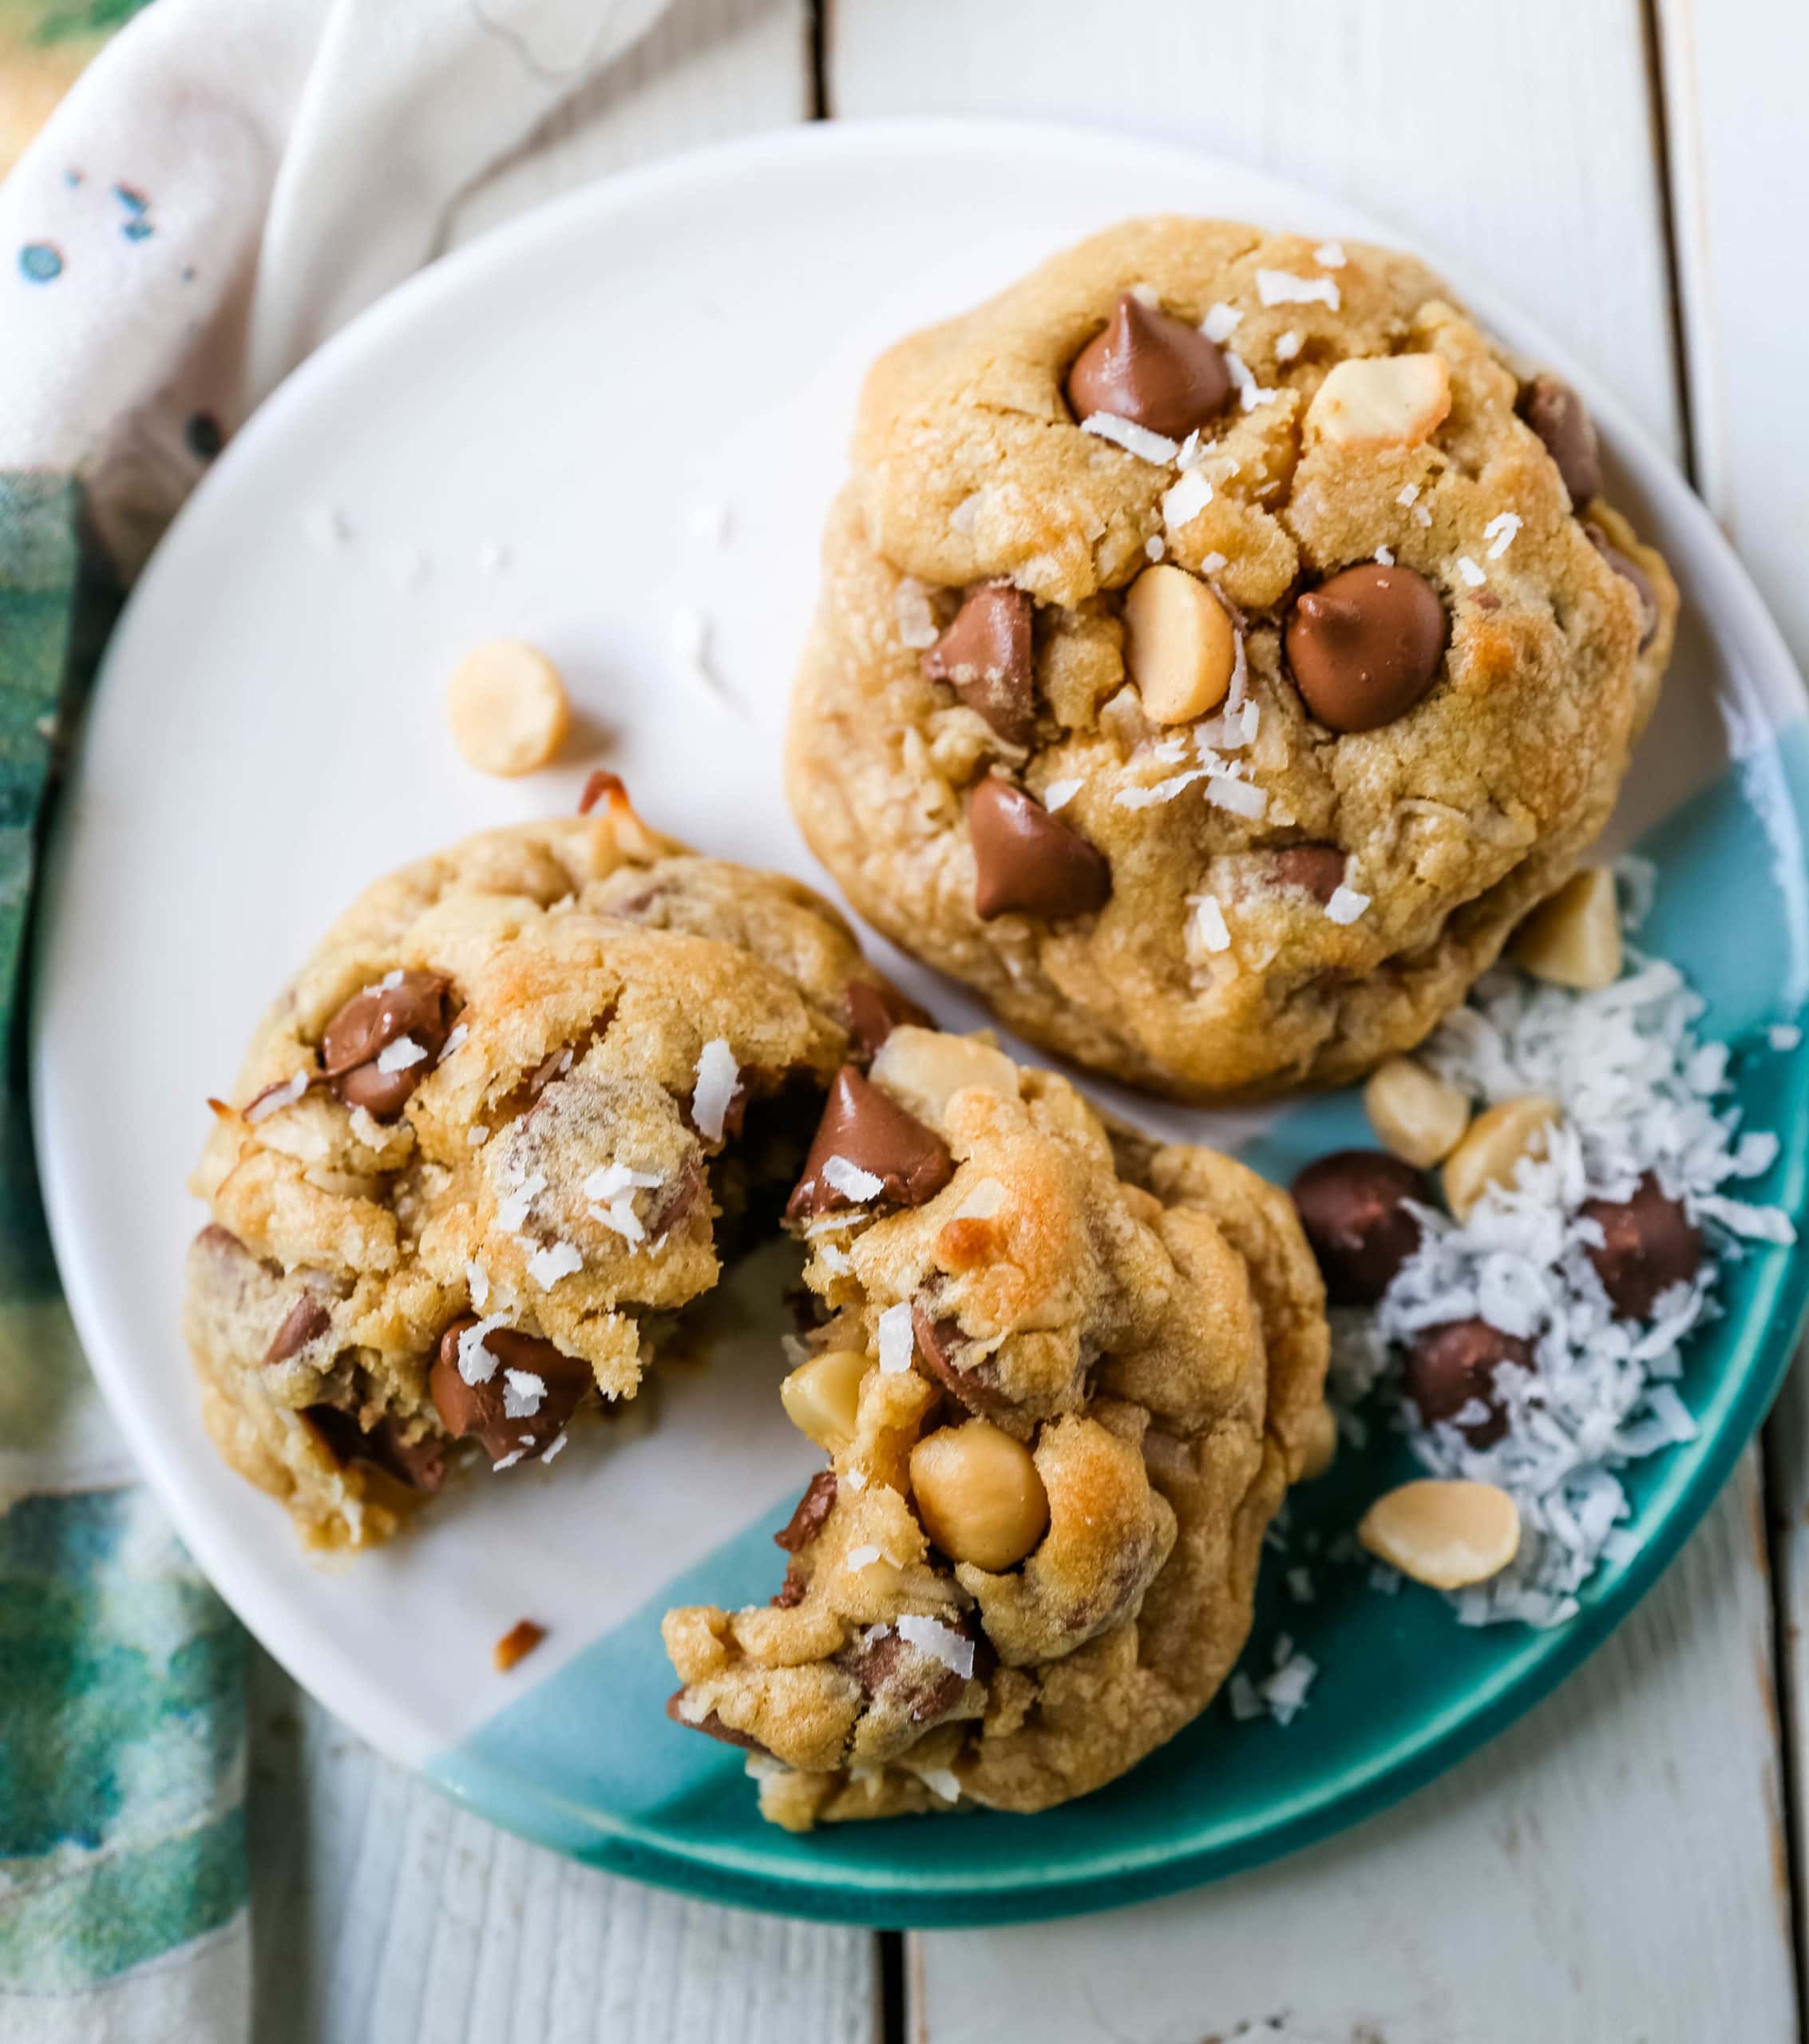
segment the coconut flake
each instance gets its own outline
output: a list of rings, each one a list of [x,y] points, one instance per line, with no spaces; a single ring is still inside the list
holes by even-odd
[[[489,1381],[494,1376],[499,1360],[485,1345],[489,1334],[507,1325],[507,1315],[501,1313],[481,1320],[460,1333],[457,1345],[457,1361],[459,1376],[467,1384],[474,1386]]]
[[[1259,267],[1254,275],[1260,302],[1267,308],[1282,303],[1322,303],[1334,312],[1340,308],[1340,295],[1336,283],[1328,278],[1303,278],[1289,272]]]
[[[884,1181],[881,1177],[859,1167],[849,1159],[838,1155],[829,1157],[821,1168],[823,1179],[834,1190],[856,1204],[865,1204],[877,1197],[883,1189]]]
[[[1279,394],[1277,390],[1260,386],[1248,366],[1235,352],[1228,350],[1224,352],[1226,367],[1239,396],[1241,410],[1249,413],[1261,406],[1273,403]]]
[[[916,1771],[919,1779],[943,1802],[952,1804],[960,1802],[961,1792],[960,1783],[952,1769],[946,1768],[919,1768]]]
[[[486,1270],[481,1262],[474,1259],[466,1262],[465,1267],[469,1293],[472,1305],[481,1313],[488,1302],[490,1292],[490,1282]]]
[[[881,1312],[877,1321],[878,1365],[882,1374],[901,1374],[911,1370],[915,1348],[911,1307],[908,1302],[901,1302]]]
[[[1325,913],[1328,919],[1336,924],[1347,925],[1355,923],[1371,905],[1371,898],[1341,881],[1325,904]]]
[[[1314,259],[1324,267],[1336,268],[1344,267],[1347,260],[1346,252],[1340,242],[1328,240],[1314,250]]]
[[[1091,414],[1080,423],[1083,430],[1111,442],[1139,458],[1158,465],[1169,465],[1175,461],[1179,452],[1179,443],[1124,418],[1110,413],[1100,412]]]
[[[880,1547],[873,1544],[862,1544],[849,1549],[844,1557],[844,1567],[850,1571],[860,1571],[886,1559]]]
[[[1485,571],[1468,555],[1462,555],[1458,557],[1456,565],[1461,577],[1467,585],[1473,588],[1482,585],[1487,579]]]
[[[1433,521],[1430,509],[1423,504],[1414,507],[1411,515],[1415,521],[1423,528],[1430,528]]]
[[[523,1177],[498,1204],[497,1212],[497,1224],[504,1233],[518,1234],[524,1225],[530,1210],[537,1194],[547,1189],[548,1181],[544,1172],[536,1171],[530,1176]]]
[[[568,1430],[562,1430],[548,1446],[540,1459],[543,1466],[551,1464],[566,1447],[569,1437]]]
[[[1186,524],[1214,499],[1211,482],[1198,468],[1185,469],[1179,479],[1166,491],[1162,500],[1162,511],[1166,525],[1176,529]]]
[[[845,1250],[836,1244],[825,1242],[819,1246],[816,1253],[823,1269],[833,1277],[851,1274],[853,1268],[851,1260]]]
[[[508,1369],[505,1370],[504,1414],[507,1418],[521,1419],[533,1416],[545,1398],[547,1388],[544,1377],[532,1372]]]
[[[410,1068],[426,1060],[429,1056],[426,1048],[410,1036],[404,1035],[386,1046],[380,1052],[376,1060],[377,1068],[381,1074],[390,1075]]]
[[[635,1210],[630,1198],[626,1194],[611,1202],[606,1206],[592,1204],[587,1210],[591,1217],[621,1236],[632,1246],[638,1246],[647,1239],[647,1229]]]
[[[1421,485],[1415,482],[1408,482],[1396,494],[1395,501],[1403,506],[1411,506],[1415,503],[1419,495]]]
[[[1267,813],[1268,798],[1265,790],[1245,780],[1215,774],[1209,776],[1205,790],[1207,802],[1251,821],[1261,821]]]
[[[955,1213],[954,1218],[991,1219],[1003,1209],[1007,1198],[1005,1188],[998,1179],[988,1177],[978,1181],[965,1195]]]
[[[940,633],[925,584],[907,576],[900,580],[894,596],[894,607],[901,642],[912,650],[924,650],[933,646]]]
[[[1085,783],[1081,777],[1060,778],[1049,783],[1044,792],[1043,806],[1047,811],[1053,813],[1065,806],[1079,790]]]
[[[469,1147],[480,1147],[488,1139],[489,1132],[488,1127],[481,1125],[474,1125],[467,1132],[466,1142]]]
[[[583,1267],[583,1258],[576,1248],[568,1242],[560,1242],[536,1249],[528,1258],[528,1271],[544,1290],[551,1290],[562,1278],[574,1274]]]
[[[1196,941],[1208,953],[1223,953],[1230,949],[1231,939],[1220,901],[1209,893],[1187,897],[1190,913],[1187,934],[1190,943]]]
[[[461,1020],[450,1032],[441,1048],[436,1064],[442,1064],[460,1049],[469,1036],[469,1024]]]
[[[289,1079],[266,1088],[243,1109],[242,1117],[247,1124],[255,1126],[301,1099],[308,1089],[311,1075],[306,1070],[296,1072]]]
[[[1208,339],[1216,343],[1221,343],[1228,339],[1241,323],[1244,315],[1241,311],[1223,302],[1217,302],[1209,307],[1201,324],[1200,330]]]
[[[1289,328],[1277,338],[1273,351],[1277,362],[1284,363],[1292,360],[1299,354],[1302,345],[1301,335],[1296,331]]]
[[[975,1651],[973,1641],[934,1617],[903,1613],[896,1621],[896,1630],[901,1639],[960,1676],[964,1680],[971,1678],[974,1672]]]
[[[739,1068],[726,1040],[718,1037],[706,1044],[695,1067],[695,1083],[691,1104],[691,1118],[699,1133],[710,1141],[719,1141],[722,1139],[726,1113],[739,1079]]]
[[[1375,551],[1374,558],[1378,564],[1386,566],[1395,565],[1395,557],[1392,549],[1385,545],[1377,546]]]
[[[1518,515],[1510,512],[1504,512],[1490,519],[1483,529],[1482,538],[1491,542],[1485,557],[1491,561],[1501,558],[1522,528],[1523,521]]]

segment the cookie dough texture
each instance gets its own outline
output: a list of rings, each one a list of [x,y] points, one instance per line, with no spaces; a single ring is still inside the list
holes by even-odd
[[[475,1317],[556,1349],[558,1371],[534,1369],[531,1350],[501,1359],[528,1365],[517,1440],[529,1456],[552,1445],[552,1405],[586,1386],[578,1423],[634,1395],[663,1324],[715,1285],[738,1210],[765,1170],[790,1178],[802,1147],[778,1142],[794,1103],[806,1134],[822,1087],[850,1052],[849,988],[883,989],[834,911],[798,883],[694,856],[646,830],[618,795],[596,814],[477,836],[377,882],[337,924],[261,1024],[192,1182],[211,1214],[190,1254],[185,1321],[212,1438],[235,1468],[283,1500],[311,1543],[366,1545],[390,1534],[455,1458],[484,1463],[474,1441],[457,1444],[432,1394],[431,1373],[447,1329]],[[323,1038],[346,1002],[403,974],[440,976],[451,1024],[398,1111],[386,1120],[345,1101],[323,1075]],[[710,1045],[734,1097],[704,1105],[699,1070]],[[483,1394],[500,1400],[505,1378],[495,1371]]]
[[[703,1606],[669,1613],[664,1637],[683,1685],[671,1706],[676,1719],[747,1747],[764,1814],[786,1827],[973,1804],[1033,1812],[1114,1779],[1197,1715],[1222,1682],[1246,1638],[1263,1533],[1290,1480],[1302,1474],[1321,1404],[1328,1341],[1319,1277],[1287,1197],[1233,1162],[1195,1147],[1159,1147],[1106,1127],[1064,1079],[1019,1068],[976,1042],[902,1028],[875,1059],[871,1083],[919,1117],[948,1148],[954,1172],[933,1198],[903,1211],[853,1207],[807,1221],[807,1283],[828,1312],[809,1348],[864,1359],[847,1437],[779,1539],[791,1556],[773,1605],[734,1613]],[[960,1437],[978,1418],[1027,1447],[1047,1500],[1047,1526],[1019,1563],[996,1571],[940,1551],[912,1499],[912,1448],[952,1433],[955,1444],[938,1461],[938,1523],[997,1524],[1019,1506],[1016,1491],[1000,1496],[998,1454],[963,1463]]]
[[[1554,459],[1516,410],[1528,393],[1518,367],[1411,258],[1352,243],[1341,250],[1224,223],[1154,218],[1114,228],[1065,253],[969,315],[904,341],[873,368],[859,411],[851,477],[828,524],[821,603],[797,687],[789,749],[789,794],[807,838],[861,913],[896,941],[978,990],[1027,1037],[1136,1083],[1201,1101],[1348,1079],[1425,1036],[1494,958],[1517,921],[1564,881],[1605,822],[1670,652],[1677,596],[1662,561],[1601,497],[1573,507]],[[1430,582],[1448,616],[1448,643],[1434,685],[1393,722],[1341,735],[1313,720],[1289,674],[1282,638],[1296,594],[1351,565],[1390,557]],[[1190,476],[1080,430],[1063,393],[1069,366],[1131,289],[1192,323],[1213,316],[1241,389],[1201,430]],[[1125,592],[1157,557],[1207,581],[1239,626],[1242,673],[1231,689],[1256,707],[1255,735],[1241,745],[1213,719],[1178,727],[1152,722],[1126,674]],[[1110,862],[1110,895],[1096,913],[978,915],[968,806],[988,772],[1043,800]],[[924,648],[976,587],[1002,579],[1034,598],[1035,728],[1015,744],[925,667]],[[1340,442],[1308,406],[1332,366],[1354,358],[1435,355],[1449,373],[1449,410],[1423,438]],[[1328,916],[1324,892],[1283,877],[1280,852],[1330,846],[1364,908],[1348,922]],[[1217,805],[1202,765],[1261,790],[1260,816]],[[1604,557],[1589,529],[1645,576],[1649,598]]]

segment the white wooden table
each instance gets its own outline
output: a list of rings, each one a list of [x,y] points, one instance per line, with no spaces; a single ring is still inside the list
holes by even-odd
[[[255,1681],[252,1816],[259,2044],[674,2044],[1038,2038],[1054,2044],[1142,2044],[1247,2037],[1316,2044],[1776,2044],[1803,2037],[1798,1973],[1809,1890],[1797,1864],[1808,1674],[1797,1617],[1809,1594],[1809,1394],[1799,1381],[1677,1565],[1605,1650],[1506,1737],[1395,1811],[1278,1866],[1170,1902],[1038,1929],[881,1937],[718,1911],[579,1868],[495,1830],[378,1761],[264,1662]],[[495,176],[463,207],[453,238],[468,240],[565,185],[656,154],[799,120],[932,112],[1052,116],[1190,142],[1344,196],[1526,307],[1625,400],[1691,474],[1741,549],[1801,659],[1809,658],[1809,413],[1805,390],[1809,185],[1799,111],[1809,68],[1809,9],[1802,0],[678,0],[643,46],[558,121],[553,148]]]

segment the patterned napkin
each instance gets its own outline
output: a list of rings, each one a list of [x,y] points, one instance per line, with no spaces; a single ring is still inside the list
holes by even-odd
[[[656,18],[665,0],[160,0],[108,42],[0,187],[0,1037],[8,1057],[0,1092],[0,2043],[237,2044],[251,2034],[244,1848],[244,1638],[168,1531],[94,1392],[61,1295],[40,1210],[22,1095],[22,980],[39,828],[58,750],[124,590],[188,489],[255,404],[321,339],[434,253],[453,200]],[[139,0],[0,0],[0,164],[106,30],[133,14]]]

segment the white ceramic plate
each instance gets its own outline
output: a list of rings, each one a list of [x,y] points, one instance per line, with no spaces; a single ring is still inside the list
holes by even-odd
[[[792,869],[821,884],[782,803],[778,755],[788,683],[814,596],[816,550],[865,363],[903,331],[964,307],[1081,234],[1138,211],[1193,211],[1386,241],[1385,229],[1245,169],[1162,148],[1043,129],[943,124],[806,129],[673,162],[583,192],[433,268],[325,347],[236,436],[155,557],[114,639],[59,826],[40,962],[33,1078],[42,1163],[62,1274],[91,1359],[145,1468],[204,1569],[278,1658],[358,1730],[405,1764],[435,1768],[504,1820],[665,1880],[770,1904],[897,1919],[977,1911],[916,1825],[800,1845],[759,1830],[731,1757],[713,1751],[688,1814],[571,1792],[527,1737],[465,1773],[450,1762],[528,1689],[544,1696],[586,1650],[802,1483],[815,1458],[780,1416],[771,1341],[750,1338],[657,1388],[649,1424],[582,1458],[457,1486],[416,1535],[347,1567],[306,1560],[279,1508],[225,1470],[205,1440],[178,1324],[183,1250],[202,1215],[182,1187],[255,1017],[331,920],[379,872],[473,829],[571,807],[588,765],[615,766],[649,819],[716,854]],[[1700,509],[1604,393],[1585,380],[1629,500],[1681,571],[1689,617],[1660,723],[1646,743],[1617,828],[1633,835],[1802,716],[1799,687],[1767,620]],[[445,675],[473,642],[501,634],[537,642],[563,669],[587,727],[558,771],[515,784],[480,779],[453,752],[441,709]],[[1110,1848],[1129,1884],[1088,1895],[1099,1839],[1043,1819],[1018,1873],[993,1868],[987,1915],[1118,1899],[1272,1850],[1364,1804],[1328,1784],[1278,1788],[1273,1821],[1239,1830],[1236,1850],[1118,1837]],[[1436,1739],[1388,1747],[1364,1780],[1399,1785],[1460,1745],[1442,1719]],[[547,1644],[513,1677],[492,1672],[491,1642],[528,1611],[550,1627]],[[1470,1737],[1554,1677],[1544,1662],[1490,1682]],[[876,945],[883,962],[957,1026],[979,1020],[973,1007]],[[1538,358],[1563,362],[1525,323],[1469,293],[1490,325]],[[1252,1124],[1171,1112],[1173,1127],[1237,1139]],[[680,648],[706,620],[712,687]],[[660,1724],[645,1731],[659,1755],[704,1746]],[[1802,977],[1801,901],[1778,972]]]

